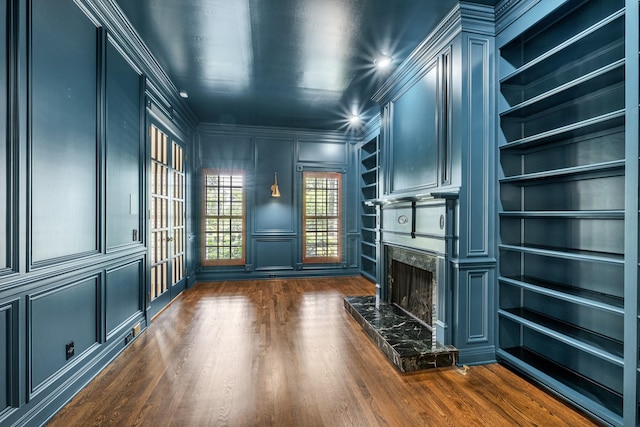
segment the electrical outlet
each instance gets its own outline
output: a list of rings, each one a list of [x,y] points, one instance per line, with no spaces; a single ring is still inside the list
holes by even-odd
[[[130,333],[126,335],[125,340],[125,345],[129,344],[132,340],[133,340],[134,336],[133,332],[128,332]]]
[[[75,345],[73,341],[71,342],[66,344],[66,360],[68,360],[74,356],[75,354]]]

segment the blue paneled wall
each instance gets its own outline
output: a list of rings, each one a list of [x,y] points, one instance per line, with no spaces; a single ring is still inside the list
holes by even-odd
[[[333,276],[358,274],[358,252],[359,232],[357,223],[358,203],[356,190],[357,178],[354,171],[357,137],[335,132],[307,131],[251,127],[233,127],[203,124],[198,127],[196,181],[200,182],[203,169],[243,169],[246,174],[246,198],[247,238],[245,266],[231,266],[201,267],[197,275],[198,280],[217,280],[293,276]],[[302,196],[301,179],[304,170],[338,171],[343,173],[343,258],[341,263],[306,265],[302,263],[302,239],[301,234]],[[281,198],[272,198],[270,188],[276,172]],[[201,204],[201,193],[196,191],[196,206]],[[198,248],[202,245],[202,234],[197,239]]]
[[[125,348],[132,335],[147,325],[148,248],[146,232],[147,188],[147,113],[165,116],[190,153],[196,121],[165,76],[124,22],[110,2],[62,0],[17,0],[0,3],[0,55],[4,64],[0,69],[0,147],[0,425],[40,425]],[[186,274],[196,280],[192,251],[188,251]],[[193,235],[192,217],[187,215],[187,233]],[[187,164],[188,191],[191,178]]]

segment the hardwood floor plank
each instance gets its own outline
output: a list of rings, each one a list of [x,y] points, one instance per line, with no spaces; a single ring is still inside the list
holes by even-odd
[[[454,368],[408,374],[399,373],[344,309],[342,301],[343,296],[373,294],[374,286],[362,277],[349,278],[287,279],[256,281],[201,283],[183,293],[115,360],[49,422],[49,427],[66,426],[390,426],[593,426],[593,422],[555,398],[498,364],[470,367],[465,376]]]

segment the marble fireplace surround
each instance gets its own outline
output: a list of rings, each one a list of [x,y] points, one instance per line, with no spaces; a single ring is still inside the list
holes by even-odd
[[[385,245],[386,273],[386,285],[390,303],[395,304],[408,313],[424,323],[435,332],[435,328],[437,320],[437,309],[436,305],[437,297],[438,265],[438,257],[428,253],[415,251],[394,246]]]
[[[408,372],[435,368],[456,366],[459,351],[451,345],[443,345],[437,341],[436,325],[437,321],[437,287],[440,259],[435,255],[428,253],[385,244],[384,249],[387,276],[384,286],[388,286],[386,293],[389,297],[389,301],[381,301],[372,296],[347,297],[343,300],[345,308],[361,326],[376,345],[401,372]],[[402,301],[407,296],[407,292],[396,292],[396,296],[400,301],[394,301],[394,292],[405,287],[400,285],[404,278],[395,276],[399,269],[409,277],[409,281],[419,281],[425,279],[419,286],[410,286],[417,302]]]

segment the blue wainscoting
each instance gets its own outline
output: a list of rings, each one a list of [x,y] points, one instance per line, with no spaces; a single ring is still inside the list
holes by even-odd
[[[269,272],[270,271],[275,272],[283,270],[294,270],[295,266],[292,260],[296,259],[296,249],[297,247],[295,239],[293,238],[258,238],[254,239],[254,267],[255,271]]]
[[[142,317],[144,308],[144,294],[139,283],[144,283],[145,264],[143,258],[130,263],[106,270],[105,280],[106,330],[106,337],[109,339],[122,329],[131,326],[131,320]]]
[[[60,373],[61,369],[85,357],[87,352],[99,343],[98,327],[99,315],[100,275],[93,275],[62,283],[54,287],[27,295],[27,305],[28,319],[27,331],[30,338],[28,344],[31,362],[29,371],[30,375],[29,393],[32,395],[40,390],[49,382],[55,379],[54,375]],[[74,347],[73,354],[67,358],[66,347],[69,343]]]

